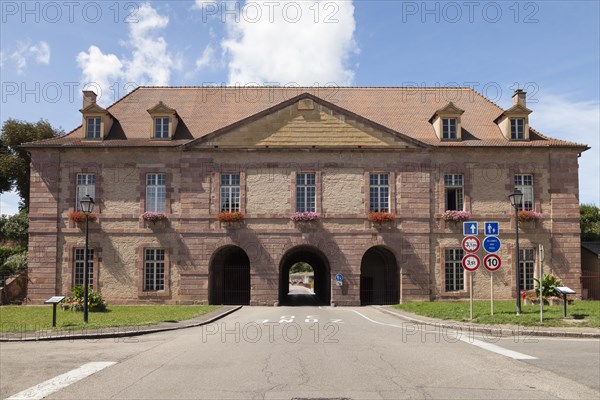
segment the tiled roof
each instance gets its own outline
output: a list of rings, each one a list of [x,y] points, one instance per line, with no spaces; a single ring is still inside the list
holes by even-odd
[[[586,145],[546,137],[531,128],[530,141],[508,141],[502,134],[495,120],[504,110],[471,88],[409,88],[367,87],[298,88],[266,87],[140,87],[107,108],[115,120],[108,137],[102,141],[82,140],[81,126],[61,137],[30,143],[25,147],[120,146],[177,146],[205,136],[212,132],[223,130],[241,120],[247,119],[289,100],[307,93],[393,131],[409,137],[426,145],[440,147],[572,147],[586,149]],[[429,120],[436,111],[451,102],[457,107],[466,111],[462,115],[463,141],[439,141]],[[157,141],[149,139],[150,116],[147,111],[161,101],[175,109],[180,120],[173,141]]]

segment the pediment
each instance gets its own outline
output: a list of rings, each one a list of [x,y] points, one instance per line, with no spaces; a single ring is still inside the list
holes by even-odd
[[[305,94],[251,117],[199,139],[189,146],[194,147],[295,148],[415,148],[424,146],[420,142],[381,126],[311,95]]]
[[[147,110],[148,113],[152,115],[155,114],[175,114],[176,110],[172,108],[169,107],[161,101],[158,101],[160,102],[153,107]]]
[[[504,111],[503,115],[527,115],[531,113],[533,111],[519,104],[517,104]]]
[[[92,103],[79,111],[83,114],[109,114],[109,112],[105,109],[96,103]]]

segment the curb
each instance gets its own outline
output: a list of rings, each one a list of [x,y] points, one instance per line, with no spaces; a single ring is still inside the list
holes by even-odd
[[[527,336],[577,338],[600,338],[600,333],[586,332],[560,331],[546,330],[529,329],[527,326],[516,326],[513,328],[507,328],[506,325],[485,325],[467,324],[459,322],[448,322],[441,320],[430,321],[422,320],[405,315],[380,306],[376,306],[373,308],[385,313],[410,322],[424,325],[440,327],[445,329],[460,330],[464,328],[471,332],[475,332],[498,336],[506,337],[522,335]]]
[[[207,320],[176,326],[168,327],[170,326],[149,328],[143,329],[143,326],[137,327],[128,326],[124,328],[129,330],[122,331],[101,333],[102,332],[92,332],[88,334],[83,333],[79,334],[70,334],[67,330],[64,335],[46,336],[39,336],[40,332],[28,332],[34,336],[30,337],[12,338],[0,337],[0,342],[26,342],[49,341],[85,339],[98,339],[115,338],[139,336],[154,333],[170,331],[196,327],[212,323],[242,308],[244,306],[237,306]],[[106,330],[117,330],[121,327],[107,327]],[[11,335],[11,332],[2,335]],[[27,335],[27,332],[20,333]],[[181,323],[186,322],[181,320]]]

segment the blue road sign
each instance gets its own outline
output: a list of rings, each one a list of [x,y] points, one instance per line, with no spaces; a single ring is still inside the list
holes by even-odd
[[[463,222],[463,234],[466,236],[474,235],[478,235],[478,223],[476,222],[472,222],[468,221],[470,222]]]
[[[495,253],[499,251],[501,246],[501,241],[495,236],[487,236],[483,241],[483,246],[485,251],[489,253]]]
[[[484,222],[484,234],[487,236],[495,236],[499,235],[499,222]]]
[[[341,273],[337,273],[335,277],[336,281],[342,281],[343,279],[343,275]]]

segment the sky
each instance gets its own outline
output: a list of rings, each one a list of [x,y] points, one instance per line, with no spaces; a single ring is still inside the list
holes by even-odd
[[[34,122],[42,118],[67,132],[81,124],[81,90],[88,89],[98,92],[100,104],[106,107],[140,85],[196,86],[201,85],[408,86],[470,86],[504,108],[509,108],[515,88],[527,90],[531,126],[548,136],[588,144],[591,148],[580,157],[580,202],[600,205],[600,1],[317,1],[123,1],[56,1],[0,1],[0,122],[11,118]],[[0,194],[0,214],[12,214],[18,211],[18,197],[14,192]]]

